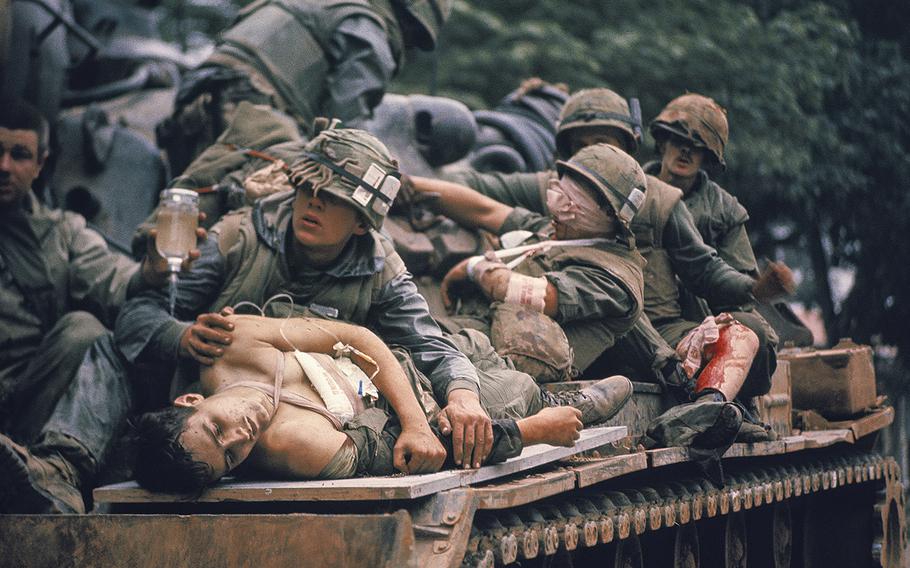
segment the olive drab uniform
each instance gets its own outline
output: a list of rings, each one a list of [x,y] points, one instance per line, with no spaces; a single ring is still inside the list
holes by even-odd
[[[586,319],[583,315],[571,321],[558,320],[574,353],[575,366],[583,372],[601,353],[612,346],[616,340],[627,332],[638,317],[644,304],[642,280],[642,257],[623,243],[612,241],[589,246],[564,247],[554,246],[542,254],[533,255],[515,268],[515,272],[533,277],[538,277],[565,271],[569,266],[581,272],[586,266],[591,270],[604,270],[628,296],[633,309],[621,315],[617,314],[612,317]],[[581,287],[585,284],[576,280],[575,285]]]
[[[373,296],[379,287],[405,272],[405,265],[394,249],[393,244],[379,233],[369,232],[370,241],[362,245],[373,249],[365,252],[371,258],[383,258],[382,269],[366,279],[348,278],[322,282],[301,282],[292,278],[279,262],[278,250],[283,244],[283,236],[276,228],[287,224],[292,211],[293,192],[286,192],[263,198],[256,207],[230,213],[211,231],[218,236],[220,250],[224,257],[228,281],[210,308],[213,313],[242,301],[250,301],[261,306],[277,291],[286,291],[294,295],[296,286],[304,286],[314,291],[310,305],[296,306],[299,315],[313,315],[355,322],[364,322],[373,301]],[[253,221],[254,214],[263,221],[257,228]],[[281,310],[284,306],[272,304],[272,309]],[[284,315],[279,312],[265,314],[270,316]]]
[[[46,207],[30,192],[21,209],[0,217],[0,418],[0,431],[22,433],[23,439],[34,435],[49,415],[54,404],[71,380],[90,345],[110,327],[129,290],[140,286],[138,264],[124,256],[110,251],[101,235],[87,227],[84,219],[76,214]]]
[[[221,40],[207,62],[247,71],[254,86],[267,85],[274,89],[273,106],[290,114],[302,125],[309,125],[315,117],[320,115],[326,95],[326,77],[331,66],[325,55],[333,33],[342,21],[352,16],[360,16],[372,20],[386,32],[396,64],[400,64],[404,49],[403,38],[394,18],[382,18],[367,0],[257,0],[242,9],[234,24],[221,36]]]

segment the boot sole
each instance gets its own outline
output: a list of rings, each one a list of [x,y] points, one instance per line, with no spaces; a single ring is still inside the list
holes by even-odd
[[[4,444],[0,444],[0,512],[7,513],[76,513],[68,507],[63,506],[51,497],[45,494],[33,486],[30,479],[27,465],[16,451]]]
[[[731,404],[725,404],[712,425],[693,439],[691,445],[695,447],[708,449],[713,448],[727,447],[734,442],[739,432],[743,420],[743,416],[740,410]]]

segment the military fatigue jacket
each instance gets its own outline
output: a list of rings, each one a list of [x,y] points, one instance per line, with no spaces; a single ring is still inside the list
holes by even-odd
[[[204,65],[219,65],[240,71],[249,76],[253,86],[273,99],[274,106],[294,116],[301,125],[308,127],[316,116],[336,117],[347,121],[368,116],[381,99],[387,84],[397,71],[403,56],[404,46],[400,28],[390,5],[359,0],[256,0],[241,10],[235,23],[224,32],[216,49]]]
[[[9,374],[14,374],[33,357],[44,336],[60,317],[71,310],[82,309],[91,312],[107,325],[112,326],[116,312],[127,297],[128,290],[136,290],[142,285],[137,263],[122,255],[109,250],[103,236],[86,226],[85,218],[77,214],[47,207],[30,193],[21,208],[0,214],[0,382]]]
[[[259,200],[254,206],[227,215],[211,229],[209,239],[199,248],[202,254],[189,273],[181,274],[175,318],[167,313],[167,300],[161,292],[146,293],[127,303],[118,321],[116,331],[118,346],[129,361],[153,360],[172,361],[178,357],[180,337],[196,316],[244,301],[262,305],[276,294],[288,294],[293,298],[297,313],[346,321],[367,326],[388,343],[402,346],[410,352],[418,369],[430,378],[436,398],[444,405],[450,390],[463,387],[478,393],[478,378],[473,366],[442,333],[390,241],[375,231],[353,237],[334,264],[326,268],[292,267],[286,254],[288,239],[295,239],[291,226],[293,192],[284,192]],[[286,316],[287,302],[272,303],[266,315]]]
[[[631,224],[638,249],[647,262],[644,268],[644,312],[653,321],[677,319],[682,313],[676,276],[695,294],[706,299],[712,305],[733,306],[751,303],[752,278],[738,272],[740,266],[727,264],[710,245],[704,241],[691,214],[681,199],[681,191],[649,175],[645,202]],[[524,208],[541,215],[548,214],[544,196],[550,178],[557,176],[555,171],[532,173],[482,173],[467,170],[453,172],[446,179],[466,185],[485,195],[510,206]],[[540,229],[550,221],[542,216],[530,224]],[[514,224],[502,229],[514,230]]]
[[[544,276],[558,291],[557,313],[554,318],[562,327],[575,353],[577,367],[583,371],[599,355],[630,329],[641,313],[643,302],[642,260],[640,255],[626,244],[610,242],[585,247],[555,247],[538,255],[533,255],[516,267],[515,272],[535,277]],[[504,222],[501,233],[523,229],[538,232],[549,224],[550,219],[517,207]]]

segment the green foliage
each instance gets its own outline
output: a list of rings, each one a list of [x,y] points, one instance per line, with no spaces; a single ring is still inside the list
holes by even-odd
[[[810,272],[805,280],[816,289],[801,294],[825,308],[830,334],[866,341],[878,337],[899,347],[905,360],[910,353],[910,240],[904,236],[910,216],[910,90],[908,56],[910,17],[883,0],[869,4],[860,0],[655,0],[646,4],[633,0],[593,1],[533,0],[459,1],[445,30],[437,54],[412,56],[397,91],[428,90],[426,78],[435,58],[437,92],[457,97],[476,107],[491,106],[529,75],[569,84],[572,89],[603,85],[640,99],[646,120],[656,115],[667,101],[688,90],[711,96],[728,109],[731,137],[727,152],[728,170],[717,179],[749,207],[750,229],[760,255],[774,256],[781,242],[771,229],[788,224],[794,228],[786,239],[803,257],[787,256]],[[831,266],[856,270],[855,288],[839,307],[831,297],[826,274]],[[640,160],[652,158],[647,142]]]

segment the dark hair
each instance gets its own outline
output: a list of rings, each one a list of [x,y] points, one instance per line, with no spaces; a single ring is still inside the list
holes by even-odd
[[[38,140],[37,150],[39,163],[47,149],[49,134],[49,128],[47,120],[35,106],[22,99],[11,99],[1,98],[0,103],[0,127],[6,128],[10,130],[28,130],[33,131],[37,134]]]
[[[172,407],[144,414],[134,422],[132,436],[136,454],[134,474],[138,483],[143,487],[149,490],[199,495],[213,480],[215,474],[210,464],[193,459],[192,455],[180,444],[179,437],[185,431],[188,418],[197,410],[192,407]]]

